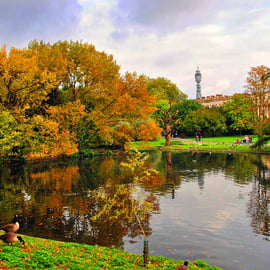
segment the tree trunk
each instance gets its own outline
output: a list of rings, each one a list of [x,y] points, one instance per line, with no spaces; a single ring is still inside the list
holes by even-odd
[[[263,139],[263,135],[259,134],[257,134],[258,138],[258,142],[259,141]],[[261,145],[258,145],[258,150],[261,150]]]
[[[171,130],[171,129],[170,125],[166,124],[166,133],[165,134],[166,144],[164,145],[169,146],[170,146]]]

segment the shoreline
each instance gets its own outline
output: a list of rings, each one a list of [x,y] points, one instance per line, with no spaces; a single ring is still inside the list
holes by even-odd
[[[174,270],[176,266],[184,263],[184,260],[175,260],[168,257],[147,255],[147,264],[145,265],[143,254],[143,249],[141,254],[130,253],[130,252],[114,248],[104,247],[97,245],[80,244],[73,242],[66,242],[47,239],[24,235],[19,235],[25,240],[25,245],[15,244],[12,246],[5,244],[1,241],[0,246],[0,269],[7,269],[77,269],[131,269],[149,269],[170,270]],[[222,270],[222,268],[210,265],[205,261],[199,259],[189,263],[189,270],[196,270],[200,269],[204,270]]]
[[[155,145],[155,141],[149,142],[132,142],[131,145],[135,148],[139,150],[149,150],[172,151],[195,152],[206,152],[227,153],[235,153],[244,154],[246,153],[251,154],[270,155],[270,149],[261,149],[259,150],[255,148],[251,148],[252,144],[241,144],[221,142],[196,141],[194,140],[178,138],[171,138],[171,146],[165,146],[164,142],[162,145],[159,141],[159,145]]]
[[[169,151],[196,152],[207,152],[226,153],[253,154],[266,155],[270,155],[270,147],[266,150],[251,149],[252,144],[240,144],[224,142],[198,141],[193,140],[189,139],[177,138],[171,138],[171,145],[167,147],[162,140],[166,139],[159,140],[157,146],[155,141],[138,141],[129,143],[128,149],[134,148],[140,151],[150,150]],[[101,148],[99,149],[95,148],[95,150],[92,154],[88,155],[81,155],[78,153],[69,156],[65,155],[50,157],[37,157],[33,158],[15,157],[0,157],[0,162],[6,163],[19,162],[25,162],[34,163],[54,161],[61,160],[68,160],[74,158],[83,158],[92,157],[98,155],[121,155],[126,151],[118,149],[107,149]]]

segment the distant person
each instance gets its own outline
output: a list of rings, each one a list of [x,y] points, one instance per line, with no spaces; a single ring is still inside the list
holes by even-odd
[[[201,141],[202,135],[202,133],[200,132],[198,132],[198,137],[199,141]]]
[[[196,141],[199,141],[199,137],[198,132],[195,133],[196,139]]]
[[[240,140],[238,138],[236,141],[236,144],[239,144],[240,142]]]
[[[249,142],[249,138],[246,134],[243,140],[243,143],[248,143]]]

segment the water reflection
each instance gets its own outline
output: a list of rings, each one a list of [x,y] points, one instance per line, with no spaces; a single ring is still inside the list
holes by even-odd
[[[141,232],[138,225],[123,218],[112,220],[107,216],[95,221],[91,219],[97,208],[97,204],[90,195],[92,191],[101,188],[112,194],[116,184],[129,184],[130,178],[119,166],[120,162],[127,158],[123,155],[107,157],[100,156],[92,158],[79,160],[65,160],[42,163],[16,163],[2,164],[0,171],[0,225],[10,222],[15,213],[19,213],[21,221],[21,233],[54,239],[92,244],[98,244],[111,247],[125,248],[124,238],[132,243],[137,241]],[[153,210],[147,213],[143,226],[148,236],[154,232],[151,223],[153,215],[162,215],[171,209],[169,204],[163,205],[162,212],[160,200],[165,199],[175,201],[184,183],[192,183],[186,196],[198,194],[190,189],[196,187],[201,196],[206,196],[209,185],[208,179],[209,175],[218,176],[222,175],[227,180],[227,184],[239,187],[238,199],[246,201],[246,213],[249,217],[250,226],[256,234],[263,235],[265,240],[269,240],[270,228],[269,203],[270,199],[269,183],[270,179],[270,157],[242,154],[225,154],[190,152],[185,153],[151,151],[147,166],[158,170],[159,174],[145,182],[137,184],[138,191],[134,196],[141,194],[154,205]],[[214,233],[224,220],[230,220],[236,216],[232,205],[231,212],[221,208],[216,211],[216,221],[211,225],[210,212],[205,215],[205,222]],[[243,193],[241,187],[251,186],[248,196]],[[185,208],[192,209],[192,202],[187,198]],[[216,194],[217,200],[222,200],[223,193]],[[182,218],[181,226],[186,223]],[[169,238],[170,231],[165,237]],[[214,207],[209,205],[209,209]]]
[[[250,194],[250,199],[248,205],[248,212],[251,218],[251,225],[254,229],[255,232],[261,234],[265,235],[265,240],[270,240],[269,235],[270,237],[270,216],[269,212],[270,208],[270,170],[269,172],[270,166],[270,156],[264,156],[256,161],[257,169],[252,186],[252,190]]]
[[[123,237],[126,236],[133,238],[140,234],[140,230],[139,226],[121,217],[112,220],[110,216],[106,216],[101,220],[92,221],[91,217],[96,214],[97,204],[91,196],[91,191],[101,187],[108,193],[114,193],[114,187],[120,183],[128,183],[127,175],[119,168],[120,161],[124,159],[124,155],[117,157],[98,157],[90,159],[71,161],[61,161],[43,164],[23,164],[19,163],[9,164],[1,167],[1,177],[0,190],[1,202],[0,208],[1,224],[10,223],[10,218],[16,213],[20,213],[20,218],[21,228],[19,232],[37,236],[69,241],[73,241],[91,244],[98,244],[111,247],[123,248]],[[152,192],[140,189],[145,195],[147,201],[152,202],[154,206],[153,212],[158,212],[159,206],[156,196]],[[142,224],[147,235],[151,234],[151,229],[149,225],[149,219],[152,213],[148,213]],[[150,179],[152,181],[144,183],[149,187],[159,185],[164,180],[157,175],[156,179]]]

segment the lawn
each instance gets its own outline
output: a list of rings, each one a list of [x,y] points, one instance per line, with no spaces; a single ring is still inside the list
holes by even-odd
[[[20,243],[9,247],[7,244],[1,243],[0,248],[0,269],[15,269],[19,270],[28,269],[72,269],[76,270],[85,269],[136,269],[162,269],[173,270],[179,264],[183,264],[183,260],[176,261],[170,258],[149,256],[148,261],[147,268],[144,265],[143,256],[126,252],[120,250],[107,248],[95,245],[89,245],[56,241],[26,236],[22,236],[26,243],[26,244],[23,248]],[[222,269],[215,266],[211,266],[202,260],[199,260],[189,263],[189,269],[192,270],[198,269],[207,270],[220,270]]]
[[[250,144],[236,144],[236,139],[240,137],[234,136],[214,137],[203,138],[201,142],[197,142],[192,138],[185,138],[185,141],[180,141],[179,138],[174,139],[172,138],[170,146],[165,146],[165,139],[161,139],[154,141],[142,141],[130,142],[129,146],[140,150],[151,149],[169,150],[190,151],[223,151],[239,152],[262,153],[270,153],[270,146],[268,145],[263,146],[260,150],[253,148],[252,149]],[[253,142],[258,139],[253,135]]]
[[[226,136],[214,137],[210,137],[202,138],[201,140],[206,142],[210,142],[227,143],[234,143],[239,139],[240,143],[244,137],[243,135],[237,136]],[[257,141],[257,136],[255,135],[249,135],[249,137],[252,137],[252,141],[255,142]],[[190,138],[188,139],[194,140],[194,138]]]

